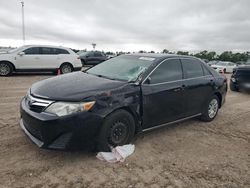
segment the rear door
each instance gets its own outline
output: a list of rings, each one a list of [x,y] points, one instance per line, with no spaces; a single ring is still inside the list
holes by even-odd
[[[59,56],[56,48],[46,47],[41,47],[41,51],[40,64],[41,68],[46,69],[54,69],[59,67],[60,62],[60,58]]]
[[[204,65],[203,67],[202,62],[201,63],[198,59],[190,58],[181,58],[182,65],[184,72],[185,97],[187,102],[187,116],[188,116],[196,115],[202,112],[204,107],[206,103],[212,95],[214,89],[213,89],[215,81],[214,78]]]
[[[183,81],[183,73],[181,63],[179,59],[168,59],[163,62],[150,73],[147,79],[143,82],[141,86],[142,92],[143,114],[143,128],[145,129],[149,128],[169,122],[176,120],[180,118],[185,117],[186,102],[184,98]]]

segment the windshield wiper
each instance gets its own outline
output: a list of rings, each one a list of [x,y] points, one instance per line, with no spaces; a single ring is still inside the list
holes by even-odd
[[[112,80],[116,80],[117,79],[112,78],[102,75],[95,75],[102,78],[104,78]]]

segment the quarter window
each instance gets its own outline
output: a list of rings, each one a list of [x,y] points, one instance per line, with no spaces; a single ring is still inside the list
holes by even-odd
[[[57,54],[69,54],[69,52],[68,51],[64,49],[58,49],[60,48],[56,49],[55,49]]]
[[[168,82],[173,81],[181,80],[183,76],[181,64],[180,60],[176,59],[172,59],[168,60],[159,65],[156,69],[150,76],[150,83],[153,84]]]
[[[197,60],[193,59],[181,59],[183,67],[184,72],[185,74],[185,78],[194,78],[203,76],[203,71],[201,63]]]

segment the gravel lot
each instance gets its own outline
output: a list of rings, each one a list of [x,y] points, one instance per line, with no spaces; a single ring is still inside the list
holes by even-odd
[[[135,153],[127,159],[124,163],[118,164],[110,164],[102,162],[96,159],[94,153],[79,152],[69,152],[51,151],[40,149],[29,140],[24,134],[19,127],[19,104],[20,100],[32,83],[52,76],[50,75],[15,75],[11,77],[0,77],[0,187],[116,187],[210,187],[250,187],[250,95],[228,91],[226,103],[220,111],[216,119],[210,123],[205,123],[195,119],[153,131],[140,136],[135,142],[136,148]]]

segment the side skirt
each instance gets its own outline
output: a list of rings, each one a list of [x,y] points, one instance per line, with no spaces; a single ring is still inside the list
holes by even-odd
[[[142,132],[145,132],[160,128],[165,126],[181,122],[186,120],[191,119],[195,117],[197,117],[203,114],[200,113],[198,114],[184,118],[174,121],[158,125],[153,127],[147,128],[142,130]]]

